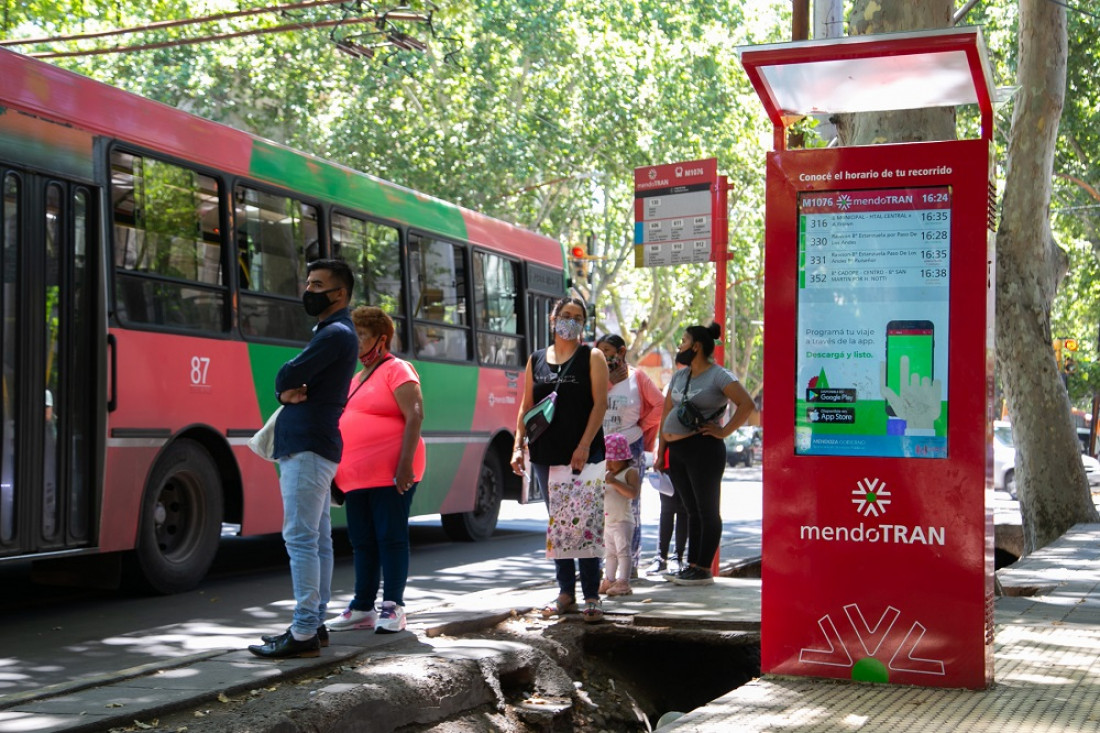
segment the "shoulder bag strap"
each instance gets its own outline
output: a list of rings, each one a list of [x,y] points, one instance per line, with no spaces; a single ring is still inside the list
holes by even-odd
[[[354,396],[370,378],[376,372],[381,368],[384,363],[392,359],[393,355],[388,355],[377,364],[373,370],[364,377],[348,397],[345,403],[345,407]]]
[[[688,394],[689,389],[692,376],[691,369],[690,365],[686,369],[688,375],[686,381],[682,398],[681,404],[689,401]]]
[[[560,366],[559,370],[556,376],[555,384],[553,392],[557,392],[558,387],[562,378],[579,352],[583,346],[579,346],[577,349],[564,364]],[[548,359],[547,362],[549,364]]]

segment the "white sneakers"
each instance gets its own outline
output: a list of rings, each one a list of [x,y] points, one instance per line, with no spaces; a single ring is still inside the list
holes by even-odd
[[[372,629],[377,633],[396,633],[406,629],[406,620],[404,608],[391,601],[383,601],[380,611],[361,611],[348,609],[326,624],[329,631],[368,630]]]
[[[367,611],[359,611],[348,608],[336,618],[326,623],[327,627],[331,631],[364,630],[374,629],[378,618],[377,612],[373,610]]]
[[[383,601],[381,608],[375,627],[375,633],[396,633],[406,629],[406,620],[404,607],[397,604],[391,601]]]

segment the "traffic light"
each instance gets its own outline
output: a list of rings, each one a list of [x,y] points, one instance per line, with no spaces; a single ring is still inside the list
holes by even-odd
[[[570,252],[570,259],[572,278],[574,284],[585,282],[589,282],[589,271],[588,254],[583,246],[573,246]]]
[[[1068,354],[1063,356],[1063,364],[1062,369],[1065,374],[1069,375],[1075,373],[1076,369],[1075,359]],[[1064,351],[1074,353],[1078,351],[1078,343],[1077,339],[1071,338],[1066,338],[1062,340],[1062,346]]]
[[[1078,339],[1073,338],[1055,338],[1052,344],[1054,349],[1058,371],[1066,375],[1075,373],[1076,369],[1076,362],[1072,355],[1078,351],[1079,347]]]

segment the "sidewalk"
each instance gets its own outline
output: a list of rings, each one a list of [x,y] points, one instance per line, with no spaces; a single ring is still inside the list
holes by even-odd
[[[853,730],[905,732],[954,731],[1001,733],[1008,731],[1074,732],[1100,729],[1100,525],[1077,525],[1057,542],[997,573],[1005,595],[996,599],[995,684],[989,691],[975,691],[869,685],[797,678],[764,678],[750,682],[660,730],[725,733],[791,730],[807,733]]]
[[[316,659],[263,660],[242,649],[217,650],[24,693],[0,696],[0,733],[105,731],[115,728],[135,730],[135,720],[145,724],[176,711],[188,710],[282,682],[321,677],[353,660],[403,654],[413,668],[400,683],[410,690],[410,698],[397,705],[386,699],[388,688],[378,684],[370,715],[374,730],[393,730],[416,721],[415,708],[429,706],[436,717],[495,701],[493,687],[485,683],[480,667],[485,656],[519,654],[516,650],[477,644],[455,637],[484,630],[510,618],[543,607],[557,593],[551,579],[506,592],[486,591],[463,595],[452,603],[425,608],[408,607],[408,633],[382,635],[367,631],[332,633],[330,646]],[[635,595],[605,601],[608,614],[639,625],[756,631],[759,627],[760,587],[759,579],[718,578],[714,586],[684,589],[659,579],[635,581]],[[720,551],[724,571],[759,557],[760,545],[758,532],[739,532],[727,537]],[[439,701],[440,685],[466,690],[463,695]],[[322,689],[329,699],[347,691],[345,684]],[[403,670],[379,667],[379,675],[404,674]],[[358,688],[354,693],[361,703],[364,693]]]
[[[774,678],[756,679],[662,729],[671,731],[866,730],[1066,731],[1100,728],[1100,525],[1078,525],[1055,544],[997,574],[1006,594],[996,601],[995,687],[983,692],[849,684],[826,680]],[[406,700],[387,699],[385,687],[357,686],[355,695],[374,694],[370,715],[379,731],[417,722],[418,709],[427,706],[440,716],[493,701],[493,691],[481,678],[479,665],[488,654],[521,653],[455,638],[541,606],[555,593],[549,582],[506,592],[473,593],[450,605],[409,610],[410,633],[387,635],[359,632],[333,634],[333,644],[317,659],[271,661],[255,658],[245,650],[222,650],[176,661],[172,667],[140,668],[27,694],[0,698],[0,733],[106,730],[213,703],[218,699],[304,676],[317,678],[354,659],[395,655],[389,663],[405,665],[410,695]],[[632,596],[607,600],[604,610],[637,625],[754,631],[759,628],[760,580],[719,577],[713,586],[682,588],[658,581],[640,580]],[[749,545],[723,545],[725,563],[744,561]],[[349,685],[330,684],[316,706],[331,704]]]

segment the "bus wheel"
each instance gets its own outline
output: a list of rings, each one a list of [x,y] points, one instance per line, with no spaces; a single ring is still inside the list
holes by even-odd
[[[491,450],[485,456],[481,469],[474,511],[468,512],[442,515],[442,527],[451,540],[468,542],[485,540],[491,537],[495,530],[503,495],[503,474],[497,454]]]
[[[144,492],[137,543],[134,553],[140,583],[150,590],[164,594],[182,592],[195,587],[207,573],[218,547],[221,530],[223,505],[221,481],[216,466],[207,451],[194,441],[181,439],[168,448],[158,461]]]

